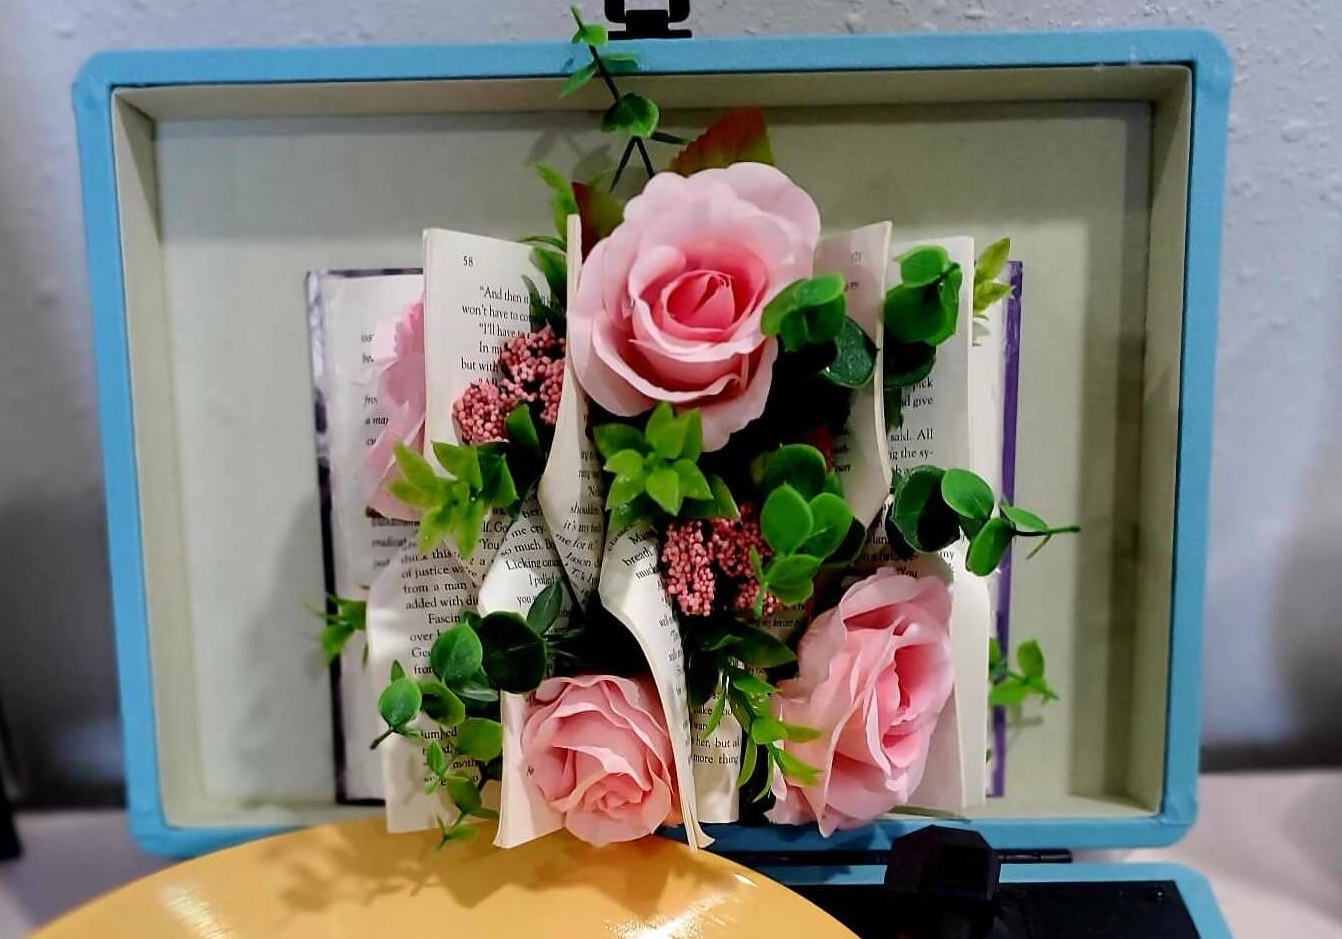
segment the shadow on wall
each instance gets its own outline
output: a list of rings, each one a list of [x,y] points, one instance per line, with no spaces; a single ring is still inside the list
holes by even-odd
[[[1246,576],[1254,578],[1271,569],[1281,571],[1272,591],[1272,630],[1264,646],[1271,654],[1260,665],[1269,673],[1269,685],[1279,686],[1287,731],[1269,745],[1227,746],[1206,749],[1202,757],[1205,770],[1300,766],[1342,766],[1342,628],[1342,442],[1342,379],[1334,369],[1324,379],[1327,387],[1318,399],[1329,402],[1329,410],[1314,421],[1314,460],[1300,490],[1290,497],[1296,512],[1286,525],[1283,554],[1279,562],[1254,567]],[[1208,624],[1207,644],[1236,642],[1236,623]],[[1342,361],[1342,313],[1339,309],[1331,319],[1339,326],[1334,337],[1335,361]],[[1292,480],[1262,479],[1263,487],[1292,485]],[[1251,472],[1253,467],[1239,467],[1240,471]]]
[[[102,492],[90,491],[80,498],[54,502],[38,500],[0,504],[0,700],[14,752],[6,755],[17,765],[16,801],[26,805],[119,804],[123,798],[121,738],[119,725],[113,633],[109,626],[109,586],[106,565],[88,560],[107,556]]]

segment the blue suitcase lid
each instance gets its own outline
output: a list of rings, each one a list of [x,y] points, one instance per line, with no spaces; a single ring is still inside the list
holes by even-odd
[[[1177,841],[1194,819],[1199,735],[1200,660],[1221,217],[1230,65],[1222,46],[1209,34],[1195,31],[1116,31],[1000,34],[859,36],[658,42],[639,44],[643,73],[650,75],[743,75],[767,73],[1086,69],[1098,65],[1186,69],[1188,96],[1175,106],[1187,120],[1187,171],[1174,174],[1187,190],[1180,207],[1181,293],[1171,301],[1183,313],[1176,346],[1169,354],[1178,372],[1173,528],[1167,662],[1161,679],[1168,681],[1157,804],[1142,812],[1091,816],[1061,812],[976,819],[972,824],[998,846],[1017,848],[1156,846]],[[549,43],[484,46],[123,52],[98,55],[87,64],[75,87],[97,359],[112,574],[132,826],[147,848],[169,854],[193,854],[275,830],[266,821],[195,824],[177,822],[165,800],[157,720],[135,415],[127,320],[129,307],[118,160],[115,97],[119,92],[175,88],[556,77],[570,66],[564,45]],[[728,826],[712,829],[718,848],[731,852],[818,852],[881,848],[918,821],[891,821],[821,839],[812,829]]]

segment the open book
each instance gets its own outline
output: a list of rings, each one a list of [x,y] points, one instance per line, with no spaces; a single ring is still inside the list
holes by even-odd
[[[381,731],[375,701],[392,661],[424,663],[437,634],[453,625],[457,608],[524,611],[543,585],[562,572],[583,602],[601,602],[634,632],[650,662],[680,761],[693,772],[681,782],[683,816],[699,844],[697,824],[733,821],[737,816],[736,780],[741,760],[739,726],[729,719],[707,740],[700,739],[707,713],[690,715],[674,618],[641,568],[656,564],[656,549],[628,533],[603,530],[600,462],[584,433],[565,435],[563,426],[585,427],[585,404],[573,380],[565,384],[556,445],[539,488],[516,520],[489,519],[480,550],[465,564],[443,548],[422,559],[414,548],[413,525],[371,518],[341,480],[352,478],[376,417],[376,397],[359,378],[371,332],[422,291],[425,298],[425,359],[429,385],[425,441],[458,441],[451,407],[468,383],[495,368],[501,343],[527,326],[530,249],[522,244],[435,229],[426,233],[424,278],[405,273],[313,275],[311,293],[323,334],[320,375],[331,495],[326,529],[332,594],[361,597],[376,580],[385,597],[373,596],[368,619],[369,660],[365,668],[358,652],[344,655],[335,679],[342,796],[349,799],[386,798],[392,830],[426,828],[451,808],[437,795],[425,794],[423,770],[413,744],[395,737],[373,753],[366,744]],[[965,278],[958,333],[940,349],[933,374],[908,393],[900,426],[886,434],[882,397],[874,387],[855,394],[847,437],[839,441],[834,461],[860,517],[875,518],[888,492],[891,468],[907,469],[925,462],[969,467],[1009,494],[1014,398],[1008,320],[997,309],[981,320],[971,315],[972,278]],[[925,780],[911,802],[920,807],[962,811],[1000,787],[1003,738],[988,739],[987,638],[1005,629],[1007,572],[991,583],[964,575],[962,549],[944,552],[944,571],[954,581],[953,639],[957,689],[940,722]],[[888,222],[826,237],[817,255],[817,271],[845,272],[850,314],[876,339],[884,294],[900,277],[894,257],[910,245],[891,245]],[[527,800],[525,772],[510,772],[518,791],[505,793],[501,843],[519,843],[558,826],[536,799]],[[943,246],[966,272],[974,268],[974,245],[969,238],[920,239]],[[876,525],[865,561],[889,560]],[[503,696],[506,726],[526,703]],[[570,279],[579,269],[576,253],[570,259]],[[993,767],[982,759],[992,749]]]

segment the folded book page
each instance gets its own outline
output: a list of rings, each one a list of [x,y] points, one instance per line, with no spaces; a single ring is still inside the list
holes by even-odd
[[[561,561],[548,534],[539,503],[534,494],[525,499],[521,512],[510,528],[481,586],[478,611],[482,616],[493,612],[514,612],[525,617],[536,597],[551,583],[564,577]],[[503,778],[500,784],[499,822],[495,844],[501,847],[514,847],[562,828],[562,817],[551,809],[531,781],[531,773],[520,747],[522,730],[529,708],[529,696],[504,694],[501,703],[501,720],[504,730]],[[564,609],[554,627],[562,630],[568,618],[570,601],[566,596]]]
[[[884,406],[878,356],[878,367],[872,381],[853,393],[846,432],[836,441],[835,468],[844,484],[844,494],[857,519],[867,526],[875,519],[889,493],[891,469],[887,447],[881,445],[886,436]],[[815,269],[817,275],[836,272],[845,274],[847,313],[879,347],[881,338],[891,227],[888,221],[823,238],[817,251]]]
[[[530,247],[519,243],[432,228],[424,234],[425,268],[425,372],[428,389],[425,426],[425,457],[437,466],[432,447],[433,442],[460,443],[452,408],[473,381],[497,377],[502,347],[517,333],[530,331],[530,301],[524,277],[533,272]],[[508,525],[487,523],[481,542],[464,564],[477,583],[484,578]]]
[[[379,389],[372,348],[375,331],[390,327],[423,293],[421,271],[314,271],[307,279],[319,445],[319,475],[323,488],[323,535],[327,557],[327,593],[350,601],[365,599],[376,576],[395,558],[415,532],[415,524],[370,514],[361,480],[363,464],[387,421],[378,398]],[[332,668],[337,800],[345,803],[382,800],[382,775],[379,757],[366,746],[380,731],[374,691],[365,675],[365,641],[356,635]]]
[[[667,722],[672,745],[682,815],[689,844],[693,847],[705,847],[713,842],[699,827],[694,775],[691,770],[693,742],[683,648],[678,622],[660,579],[656,538],[646,526],[636,525],[609,532],[601,571],[599,595],[605,608],[632,632],[649,664]]]
[[[951,642],[955,676],[954,692],[938,721],[923,782],[910,801],[916,807],[958,812],[982,803],[986,781],[987,644],[991,626],[986,583],[964,571],[964,546],[958,543],[942,553],[941,565],[932,565],[950,580],[952,593]],[[891,254],[895,259],[919,245],[940,244],[963,271],[956,333],[938,348],[935,366],[927,379],[905,390],[901,425],[888,431],[889,457],[892,468],[906,471],[926,463],[946,468],[971,466],[970,398],[974,251],[972,238],[933,239],[891,245]],[[861,565],[868,570],[892,560],[884,530],[876,529]],[[891,262],[887,285],[899,283],[899,263]],[[920,559],[912,573],[933,559]]]
[[[421,556],[412,541],[376,579],[369,594],[367,614],[368,678],[374,699],[388,683],[393,663],[399,662],[409,678],[422,679],[431,676],[430,651],[439,633],[455,627],[462,611],[476,607],[476,587],[458,557],[440,547],[427,556]],[[388,830],[394,833],[436,828],[440,819],[450,823],[456,816],[456,809],[443,791],[425,794],[428,778],[422,749],[430,740],[454,737],[456,729],[444,729],[420,713],[412,725],[424,735],[423,742],[392,734],[377,749],[381,764]],[[492,785],[484,793],[488,805],[498,796]],[[453,767],[463,772],[465,763]],[[357,744],[367,747],[371,740]]]
[[[552,447],[539,486],[539,498],[546,522],[579,603],[585,606],[596,592],[604,545],[604,484],[601,459],[588,431],[588,407],[586,397],[574,376],[571,360],[566,358],[566,369]],[[581,266],[581,225],[576,215],[568,219],[568,292],[570,303],[575,293]]]

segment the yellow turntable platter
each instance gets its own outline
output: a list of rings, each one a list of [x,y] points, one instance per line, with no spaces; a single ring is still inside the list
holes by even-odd
[[[323,826],[262,840],[183,863],[124,887],[68,915],[35,934],[32,939],[435,939],[439,937],[546,939],[710,939],[717,937],[776,939],[853,939],[852,934],[823,912],[780,885],[728,860],[659,837],[596,849],[562,832],[510,851],[491,847],[486,837],[432,854],[437,835],[388,835],[380,818]]]

